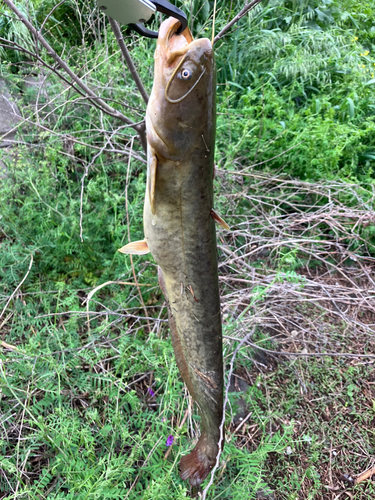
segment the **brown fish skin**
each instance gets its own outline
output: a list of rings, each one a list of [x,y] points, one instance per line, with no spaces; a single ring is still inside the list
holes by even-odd
[[[150,251],[159,267],[159,281],[164,295],[167,301],[172,342],[179,371],[200,411],[201,419],[201,435],[193,451],[182,458],[180,463],[181,477],[196,487],[204,480],[214,466],[219,449],[220,429],[223,413],[223,378],[222,333],[218,277],[215,223],[211,215],[213,204],[213,180],[216,110],[216,76],[212,43],[207,39],[194,40],[188,28],[177,36],[179,22],[172,17],[161,24],[155,56],[154,84],[147,109],[146,120],[148,147],[148,174],[144,213],[145,240],[127,245],[120,252],[145,254]]]
[[[191,395],[200,409],[201,421],[201,435],[194,450],[180,460],[181,476],[196,487],[206,478],[216,461],[223,408],[223,378],[222,335],[217,263],[215,223],[210,214],[213,206],[213,177],[216,105],[215,101],[216,79],[213,49],[209,39],[199,39],[194,41],[188,28],[180,35],[175,34],[180,24],[172,17],[161,24],[155,56],[154,84],[147,110],[146,123],[149,151],[149,165],[155,165],[155,181],[151,177],[154,170],[148,169],[148,193],[146,197],[144,211],[144,227],[147,244],[159,268],[159,280],[168,304],[169,320],[173,346],[179,371]]]

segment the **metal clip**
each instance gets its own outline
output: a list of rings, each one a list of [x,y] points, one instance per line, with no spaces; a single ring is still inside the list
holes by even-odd
[[[150,38],[158,38],[158,33],[150,30],[144,27],[143,23],[149,20],[153,14],[157,11],[176,18],[180,21],[181,25],[177,33],[179,33],[187,27],[187,19],[184,12],[166,0],[97,0],[98,8],[121,24],[130,26],[128,27],[141,35]]]

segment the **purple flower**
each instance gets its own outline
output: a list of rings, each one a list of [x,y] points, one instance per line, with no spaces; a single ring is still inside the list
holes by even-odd
[[[148,391],[149,394],[152,398],[155,394],[151,387],[150,388],[149,386]]]
[[[172,445],[173,443],[174,437],[171,435],[169,435],[166,442],[166,446],[168,447]]]

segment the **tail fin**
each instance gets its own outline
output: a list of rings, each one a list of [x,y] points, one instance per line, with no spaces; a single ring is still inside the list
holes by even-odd
[[[180,468],[181,472],[180,475],[183,480],[188,480],[192,486],[197,486],[201,484],[208,475],[214,466],[218,449],[217,442],[213,443],[213,446],[207,446],[207,439],[202,435],[196,446],[191,453],[182,457],[180,461]],[[217,450],[216,453],[212,453],[213,448]],[[207,454],[208,448],[210,451],[210,456]]]

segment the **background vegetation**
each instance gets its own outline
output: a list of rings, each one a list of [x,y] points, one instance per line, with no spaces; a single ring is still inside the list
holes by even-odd
[[[374,353],[375,304],[374,299],[375,216],[373,207],[375,170],[375,5],[351,0],[266,0],[238,23],[229,35],[217,43],[218,93],[216,207],[232,228],[228,233],[218,229],[219,270],[223,304],[226,370],[239,339],[252,330],[253,336],[236,357],[226,421],[226,446],[207,499],[279,498],[290,499],[374,498],[375,488],[370,480],[354,485],[354,478],[374,465],[375,372],[372,359],[355,356]],[[34,58],[35,39],[0,1],[0,71],[21,111],[16,147],[0,150],[6,169],[0,182],[0,499],[180,499],[192,495],[189,486],[178,477],[178,461],[197,437],[199,418],[178,374],[168,333],[167,312],[157,282],[156,267],[149,255],[130,260],[116,251],[129,240],[142,239],[142,215],[146,173],[145,157],[135,131],[91,103],[57,75],[63,72],[39,44]],[[106,17],[98,13],[92,0],[66,0],[47,17],[58,2],[54,0],[14,1],[82,80],[111,106],[136,122],[143,120],[145,105],[125,65]],[[147,91],[152,91],[154,41],[129,34],[125,39]],[[187,13],[195,36],[211,36],[213,1],[176,1]],[[244,2],[218,0],[217,33],[242,7]],[[174,437],[173,447],[166,447],[168,436]]]

